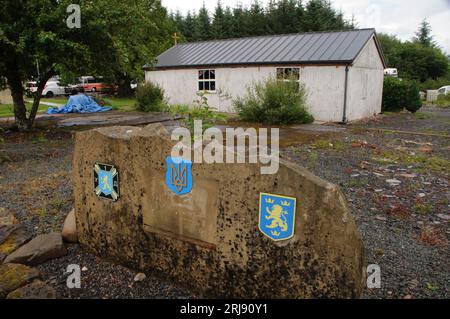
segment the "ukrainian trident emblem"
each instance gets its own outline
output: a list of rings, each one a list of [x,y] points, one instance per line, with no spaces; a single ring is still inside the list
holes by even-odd
[[[192,162],[184,159],[180,157],[167,157],[166,160],[167,167],[166,178],[166,183],[169,188],[173,192],[178,195],[182,195],[187,194],[191,192],[193,186],[192,167]]]
[[[259,228],[262,233],[271,239],[275,241],[287,240],[294,236],[295,221],[296,203],[296,198],[270,194],[262,193],[260,195],[259,222]]]
[[[117,170],[114,166],[102,164],[94,164],[94,189],[97,196],[115,201],[119,200],[119,174]]]

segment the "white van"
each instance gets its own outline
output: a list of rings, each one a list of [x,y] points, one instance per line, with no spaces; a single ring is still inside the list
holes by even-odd
[[[398,70],[395,68],[388,68],[384,70],[384,74],[385,76],[396,77],[397,79],[398,75]]]
[[[446,86],[442,87],[439,89],[438,90],[438,95],[446,95],[450,93],[450,86]]]

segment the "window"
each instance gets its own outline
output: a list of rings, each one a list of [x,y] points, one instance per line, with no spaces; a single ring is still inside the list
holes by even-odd
[[[287,81],[291,79],[298,81],[300,80],[300,69],[298,68],[277,68],[277,79],[280,80]]]
[[[198,77],[199,85],[198,87],[199,91],[205,91],[212,92],[216,91],[216,83],[215,70],[199,70],[198,73]]]
[[[298,68],[277,68],[277,80],[286,82],[292,80],[296,81],[297,88],[299,89],[300,87],[300,69]]]

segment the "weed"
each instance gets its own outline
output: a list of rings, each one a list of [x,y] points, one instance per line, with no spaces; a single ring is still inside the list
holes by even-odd
[[[349,181],[344,183],[345,186],[349,188],[360,187],[366,186],[368,183],[368,179],[366,178],[362,178],[360,179],[353,179]]]
[[[434,208],[433,205],[429,204],[424,204],[418,203],[420,204],[416,204],[415,209],[416,213],[424,215],[427,215],[432,213]]]

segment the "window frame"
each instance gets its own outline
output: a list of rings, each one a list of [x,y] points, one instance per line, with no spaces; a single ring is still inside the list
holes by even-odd
[[[291,71],[291,75],[295,73],[292,71],[296,70],[297,75],[296,73],[297,78],[296,82],[300,83],[300,67],[277,67],[276,70],[276,78],[278,81],[282,81],[286,82],[289,81],[288,76],[289,74],[285,71],[290,69]],[[280,76],[279,71],[282,70],[282,78],[280,78]]]
[[[198,81],[197,90],[199,92],[204,92],[208,93],[213,94],[217,92],[217,74],[216,69],[198,69],[197,72],[197,83]],[[211,83],[214,83],[214,90],[211,90]],[[203,90],[200,89],[200,84],[203,83]],[[206,89],[206,83],[208,83],[208,89]],[[203,72],[203,74],[200,73]]]

